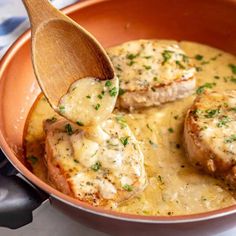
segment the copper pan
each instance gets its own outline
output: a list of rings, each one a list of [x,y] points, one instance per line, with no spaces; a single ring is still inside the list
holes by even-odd
[[[0,205],[9,204],[2,211],[0,207],[0,225],[15,228],[27,223],[32,220],[31,211],[49,197],[52,204],[73,217],[74,220],[82,222],[99,230],[115,235],[150,235],[154,234],[165,235],[188,235],[192,233],[200,236],[210,232],[213,234],[235,226],[236,216],[236,205],[218,210],[199,214],[162,217],[164,216],[141,216],[117,213],[113,211],[96,208],[65,195],[43,182],[28,170],[24,164],[22,156],[22,140],[24,127],[28,112],[39,94],[40,90],[34,76],[31,62],[30,43],[30,32],[28,31],[19,38],[8,51],[0,63],[0,141],[1,147],[7,158],[23,177],[32,185],[30,186],[16,176],[6,177],[2,175],[0,179]],[[213,46],[222,49],[236,55],[236,0],[168,0],[164,1],[160,0],[89,0],[72,5],[63,11],[88,30],[106,47],[114,45],[130,40],[143,38],[147,39],[158,38],[195,41]],[[13,202],[17,202],[14,197],[18,197],[17,211]],[[30,195],[30,201],[24,201],[25,197]],[[11,194],[9,187],[16,192]],[[14,223],[8,221],[14,217]],[[25,207],[19,207],[23,202]]]

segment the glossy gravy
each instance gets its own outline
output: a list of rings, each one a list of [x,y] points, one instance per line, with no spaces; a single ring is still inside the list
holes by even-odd
[[[114,113],[119,114],[130,127],[140,144],[141,149],[144,155],[146,172],[148,176],[148,185],[144,191],[138,196],[124,202],[119,206],[113,209],[121,212],[145,215],[171,215],[190,214],[209,211],[232,205],[236,203],[232,193],[222,181],[213,178],[198,171],[189,164],[183,146],[182,138],[183,136],[183,123],[186,111],[192,103],[197,93],[201,93],[206,89],[213,89],[219,91],[227,89],[236,89],[236,77],[232,65],[236,65],[236,57],[227,53],[211,47],[191,42],[181,42],[180,45],[189,57],[193,58],[197,71],[196,75],[197,81],[197,87],[195,95],[155,108],[144,109],[136,112],[125,112],[116,110]],[[33,171],[38,177],[47,182],[46,171],[43,160],[44,150],[44,135],[42,123],[44,119],[54,119],[59,116],[51,109],[45,98],[42,95],[36,102],[29,116],[25,131],[25,137],[26,159]]]

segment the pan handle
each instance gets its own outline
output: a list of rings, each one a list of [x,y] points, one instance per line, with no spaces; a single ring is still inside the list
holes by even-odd
[[[15,229],[25,225],[31,222],[33,218],[32,214],[33,210],[40,206],[48,197],[48,195],[35,187],[25,180],[19,174],[15,175],[17,172],[14,168],[6,159],[0,150],[0,227],[5,227]],[[10,176],[6,176],[10,173]]]

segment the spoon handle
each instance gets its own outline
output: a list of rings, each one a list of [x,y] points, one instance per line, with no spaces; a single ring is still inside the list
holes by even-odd
[[[35,31],[36,29],[42,22],[47,21],[53,18],[57,18],[57,19],[62,16],[61,15],[56,8],[53,7],[48,0],[22,0],[24,4],[30,18],[31,26],[32,30]]]

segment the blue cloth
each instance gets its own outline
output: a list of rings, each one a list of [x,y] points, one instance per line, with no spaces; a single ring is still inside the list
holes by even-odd
[[[13,42],[24,32],[28,29],[30,25],[28,19],[27,14],[24,8],[23,4],[21,0],[0,0],[0,58],[1,58]],[[55,7],[59,8],[59,9],[69,5],[78,1],[79,0],[51,0],[51,1]]]

